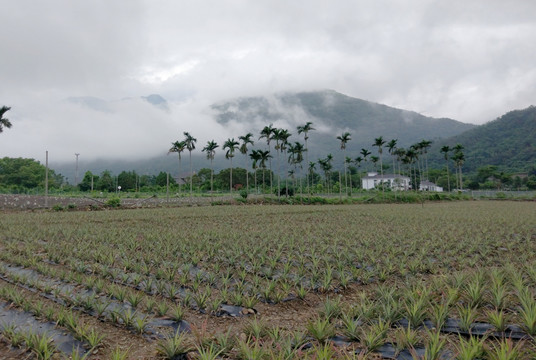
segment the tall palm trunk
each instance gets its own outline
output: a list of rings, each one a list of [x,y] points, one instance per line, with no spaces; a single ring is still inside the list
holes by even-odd
[[[277,151],[277,170],[278,188],[278,192],[277,190],[278,196],[278,200],[280,201],[281,194],[280,183],[280,160],[281,150],[280,147]]]
[[[273,194],[273,179],[272,162],[270,157],[269,161],[270,175],[270,194]],[[269,152],[271,152],[271,148],[269,145]]]
[[[460,190],[464,191],[463,190],[462,174],[462,172],[461,163],[459,166],[459,176],[460,180],[459,178]]]
[[[181,173],[181,156],[179,152],[178,158],[179,162],[178,171],[178,188],[179,198],[181,194],[181,180],[182,182]]]
[[[459,189],[459,185],[458,170],[457,166],[455,166],[455,173],[456,185],[456,189]]]
[[[307,167],[309,163],[308,158],[308,151],[307,138],[305,135],[305,151],[306,161]],[[308,191],[309,196],[311,196],[312,178],[311,179],[311,186],[309,186],[309,175],[307,171],[306,174],[306,180],[307,186],[309,190]]]
[[[213,158],[211,157],[211,185],[211,197],[213,197]]]
[[[255,192],[258,196],[258,192],[257,175],[257,166],[255,166],[254,169],[254,176],[255,188]]]
[[[382,199],[384,196],[384,183],[383,185],[384,180],[383,173],[382,156],[382,152],[381,151],[379,152],[380,166],[381,177],[382,195]]]
[[[396,169],[395,162],[395,158],[394,156],[392,157],[393,163],[393,174],[395,177],[395,181],[396,179]],[[398,186],[397,185],[396,181],[395,184],[394,190],[396,191]]]
[[[190,197],[192,197],[193,193],[193,173],[192,162],[191,151],[189,152],[190,168]]]
[[[245,168],[244,168],[246,172],[246,191],[249,192],[249,178],[248,167],[247,165],[248,161],[247,152],[245,155]]]
[[[347,170],[346,153],[346,149],[345,149],[343,154],[344,156],[344,167],[345,185],[345,190],[347,196],[348,194],[348,187]]]
[[[285,166],[285,175],[286,173],[285,180],[286,197],[288,197],[288,161],[286,161]],[[287,158],[287,152],[285,149],[285,153],[284,158]]]
[[[232,179],[232,172],[233,168],[232,163],[232,157],[230,157],[230,166],[231,164],[230,171],[230,192],[232,196],[232,188],[233,190],[232,182],[233,184]]]
[[[450,182],[450,178],[449,169],[448,158],[447,161],[446,165],[447,171],[447,176],[448,190],[449,194],[451,191]]]

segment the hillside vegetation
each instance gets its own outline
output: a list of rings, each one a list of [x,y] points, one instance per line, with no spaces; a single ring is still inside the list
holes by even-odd
[[[435,143],[430,150],[430,162],[439,167],[443,160],[439,152],[440,146],[447,145],[452,146],[458,143],[463,144],[466,161],[464,165],[465,171],[474,171],[480,167],[487,165],[494,165],[504,171],[530,171],[536,164],[536,107],[532,106],[525,109],[512,111],[488,123],[447,139]]]

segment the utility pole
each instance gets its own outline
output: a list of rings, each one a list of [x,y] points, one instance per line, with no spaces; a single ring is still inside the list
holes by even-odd
[[[45,178],[45,208],[48,208],[48,149],[46,152],[46,161]]]
[[[78,183],[78,158],[80,154],[79,153],[75,153],[76,159],[76,163],[75,178],[74,185],[75,187]]]

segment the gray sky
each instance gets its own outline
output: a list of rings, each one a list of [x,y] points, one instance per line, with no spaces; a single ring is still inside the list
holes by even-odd
[[[0,104],[13,107],[6,115],[14,125],[0,134],[0,156],[31,157],[43,162],[46,149],[54,160],[73,160],[75,152],[81,153],[81,159],[151,157],[165,153],[171,141],[181,138],[184,130],[199,138],[198,147],[214,137],[219,143],[228,137],[241,135],[239,128],[223,128],[212,121],[209,105],[232,97],[270,94],[274,92],[331,89],[351,96],[419,112],[428,116],[453,118],[460,121],[481,124],[514,109],[536,104],[536,0],[379,0],[369,1],[269,0],[160,1],[115,0],[70,1],[0,0],[1,9]],[[65,99],[89,96],[107,100],[106,111],[98,111]],[[168,100],[168,110],[157,108],[139,98],[156,92]]]

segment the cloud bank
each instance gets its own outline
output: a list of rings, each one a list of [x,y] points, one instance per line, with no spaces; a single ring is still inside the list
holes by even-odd
[[[533,60],[536,53],[536,2],[523,0],[427,1],[408,0],[392,1],[248,1],[238,0],[179,2],[169,0],[114,2],[107,1],[75,2],[64,0],[39,2],[5,1],[0,19],[6,31],[0,32],[3,54],[0,58],[0,104],[13,107],[6,115],[14,126],[0,135],[0,156],[32,157],[43,161],[46,149],[55,160],[71,160],[76,152],[86,159],[106,158],[131,159],[165,154],[170,142],[181,138],[183,130],[191,132],[202,144],[213,138],[219,142],[242,133],[237,124],[223,127],[215,122],[210,111],[211,104],[241,96],[269,95],[276,92],[333,89],[351,96],[419,112],[429,116],[453,118],[464,122],[481,123],[491,120],[510,110],[533,105],[536,93],[536,65]],[[92,96],[103,100],[110,108],[105,112],[65,99]],[[140,97],[158,93],[168,100],[168,110],[156,107]]]

